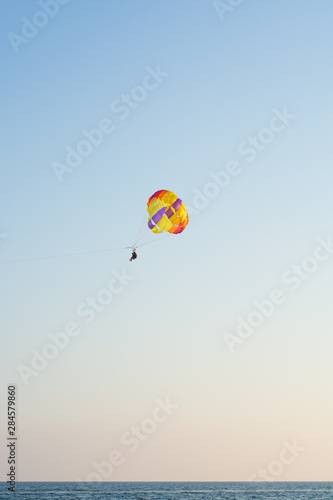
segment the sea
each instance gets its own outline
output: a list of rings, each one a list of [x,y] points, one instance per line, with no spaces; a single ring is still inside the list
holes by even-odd
[[[2,482],[0,486],[0,499],[27,500],[167,500],[309,500],[333,500],[333,482],[189,482],[17,482],[15,492],[7,491],[8,484]]]

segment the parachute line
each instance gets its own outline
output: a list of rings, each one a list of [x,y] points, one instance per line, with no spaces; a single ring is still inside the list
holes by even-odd
[[[23,259],[10,260],[4,261],[0,261],[0,264],[11,263],[15,263],[33,261],[43,260],[50,259],[65,257],[94,254],[99,253],[105,253],[113,251],[128,249],[133,247],[120,247],[118,248],[112,248],[101,250],[97,250],[82,252],[71,253],[46,256],[39,257],[35,257]]]

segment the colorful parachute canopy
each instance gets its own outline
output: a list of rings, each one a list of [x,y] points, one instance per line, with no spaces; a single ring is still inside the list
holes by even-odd
[[[180,233],[184,230],[188,223],[189,218],[187,213],[186,208],[181,199],[176,196],[173,192],[165,190],[159,190],[150,197],[147,204],[147,209],[149,216],[148,225],[151,230],[155,233],[167,232],[176,234]]]

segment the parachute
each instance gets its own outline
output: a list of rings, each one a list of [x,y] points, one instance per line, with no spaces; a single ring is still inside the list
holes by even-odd
[[[165,232],[176,234],[181,233],[187,226],[189,219],[185,206],[181,199],[173,192],[165,190],[159,190],[150,197],[147,204],[147,210],[149,215],[148,226],[154,234]]]

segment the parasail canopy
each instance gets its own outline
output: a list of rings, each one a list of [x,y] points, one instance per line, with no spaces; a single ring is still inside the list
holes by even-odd
[[[147,204],[147,210],[149,215],[148,226],[154,233],[168,232],[175,234],[181,233],[187,225],[189,220],[188,214],[185,206],[181,199],[173,192],[166,190],[159,190],[150,197]]]

